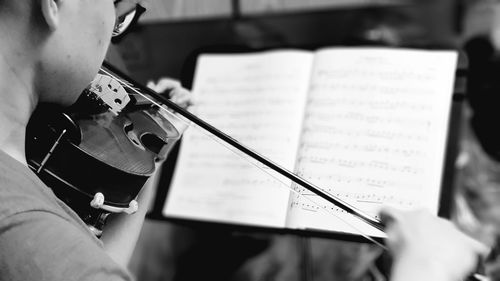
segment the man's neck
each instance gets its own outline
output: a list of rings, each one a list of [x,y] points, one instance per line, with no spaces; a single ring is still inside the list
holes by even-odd
[[[4,29],[0,25],[0,35],[3,39],[0,46],[0,127],[2,131],[0,135],[0,149],[24,164],[26,164],[25,153],[25,134],[26,126],[37,102],[37,97],[34,92],[34,63],[29,61],[29,54],[28,50],[19,49],[20,46],[15,46],[16,38],[11,38],[15,35]]]

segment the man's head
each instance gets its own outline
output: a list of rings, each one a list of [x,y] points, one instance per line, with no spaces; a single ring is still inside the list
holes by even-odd
[[[16,62],[20,62],[32,65],[34,80],[34,90],[41,101],[53,102],[68,105],[75,101],[80,93],[96,74],[101,65],[107,51],[115,24],[116,16],[135,7],[137,0],[123,0],[119,1],[109,0],[0,0],[0,25],[0,29],[9,34],[9,38],[2,38],[2,40],[15,40],[7,43],[18,50]]]

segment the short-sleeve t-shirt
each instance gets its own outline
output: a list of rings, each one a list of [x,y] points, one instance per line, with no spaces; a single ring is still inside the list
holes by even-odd
[[[19,281],[93,280],[131,280],[130,274],[124,269],[116,264],[104,251],[101,243],[90,231],[85,224],[66,204],[59,200],[49,188],[28,168],[0,150],[0,280]]]

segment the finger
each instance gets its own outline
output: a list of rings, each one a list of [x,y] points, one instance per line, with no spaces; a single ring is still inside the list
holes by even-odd
[[[154,84],[154,82],[150,80],[150,81],[147,82],[146,87],[147,87],[152,90],[156,92],[157,92],[157,86],[155,82]]]
[[[181,104],[185,106],[193,104],[191,92],[183,88],[177,88],[179,89],[174,89],[171,93],[170,97],[171,101],[172,101],[180,105]]]
[[[148,87],[156,92],[161,93],[165,92],[167,90],[171,89],[182,88],[180,82],[176,80],[168,78],[162,78],[156,83],[152,81],[147,82],[147,87]]]
[[[178,103],[185,103],[190,101],[191,99],[191,95],[187,93],[175,93],[171,95],[171,99],[176,101]]]
[[[187,89],[180,87],[176,88],[173,88],[171,91],[170,95],[171,97],[178,96],[189,96],[192,94]]]
[[[182,102],[174,101],[174,103],[181,107],[186,109],[187,107],[191,106],[189,102],[190,101],[184,102]]]
[[[156,85],[158,89],[162,92],[168,89],[172,89],[181,88],[181,85],[179,81],[173,79],[167,78],[163,78],[159,80]]]
[[[403,212],[393,207],[388,206],[384,206],[379,212],[379,216],[382,223],[387,226],[395,222],[401,221],[403,216]]]

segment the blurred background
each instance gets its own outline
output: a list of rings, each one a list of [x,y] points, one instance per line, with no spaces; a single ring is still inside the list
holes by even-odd
[[[213,0],[209,1],[193,0],[180,1],[166,0],[151,0],[147,6],[148,10],[141,20],[142,25],[121,43],[119,49],[129,71],[137,79],[142,81],[167,75],[181,79],[183,66],[187,57],[198,48],[217,45],[241,45],[256,48],[284,47],[309,45],[318,46],[353,44],[363,41],[379,41],[397,45],[450,45],[462,29],[463,5],[450,0],[431,1],[427,0],[414,1],[408,0],[310,0],[306,1],[292,0]]]
[[[207,51],[224,51],[241,48],[261,49],[286,47],[314,49],[327,46],[378,45],[424,48],[451,48],[461,50],[468,58],[466,95],[456,98],[463,108],[459,131],[456,135],[458,147],[453,176],[453,220],[466,230],[480,237],[488,230],[488,239],[497,239],[500,228],[500,165],[500,134],[496,133],[500,105],[499,88],[500,62],[498,52],[500,45],[500,1],[492,0],[238,0],[149,0],[146,12],[137,27],[120,43],[112,46],[107,59],[141,83],[165,77],[181,80],[185,87],[190,87],[196,53]],[[138,280],[277,280],[387,280],[388,257],[371,244],[287,234],[253,233],[183,224],[160,220],[151,215],[146,222],[130,268]],[[175,152],[164,166],[164,175],[159,181],[159,198],[167,191],[172,166],[175,162]],[[498,264],[494,259],[487,269],[496,278]]]

